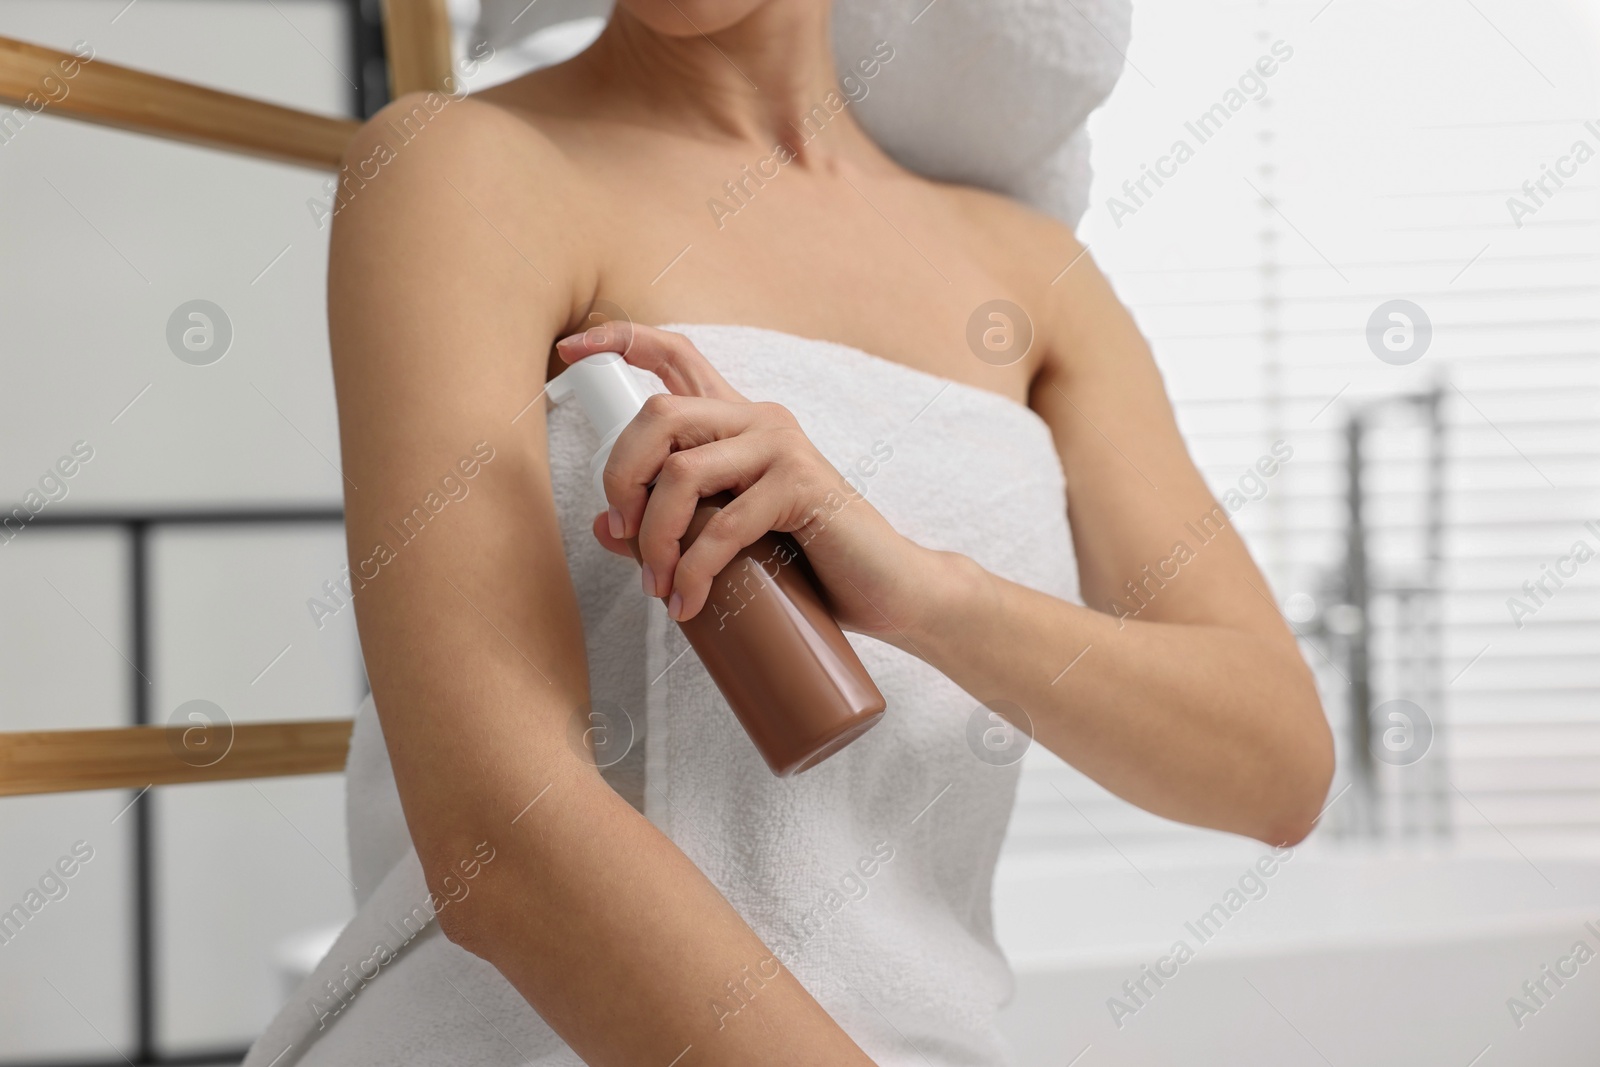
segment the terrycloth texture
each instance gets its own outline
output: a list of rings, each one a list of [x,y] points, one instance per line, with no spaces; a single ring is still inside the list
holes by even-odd
[[[567,561],[578,593],[595,699],[616,702],[634,718],[643,766],[624,760],[606,773],[625,792],[643,787],[644,811],[709,877],[771,948],[877,1063],[891,1067],[974,1067],[1005,1062],[994,1019],[1012,990],[1011,974],[993,939],[990,898],[993,870],[1013,800],[1017,769],[979,759],[986,720],[977,700],[922,661],[868,638],[850,637],[889,705],[878,727],[823,765],[787,781],[772,776],[675,625],[637,587],[637,567],[602,550],[588,531],[596,503],[586,467],[597,442],[576,404],[550,413],[551,466]],[[1076,598],[1076,580],[1061,469],[1048,428],[1032,411],[990,392],[945,380],[842,346],[749,327],[678,326],[745,396],[785,403],[817,446],[899,530],[924,545],[964,552],[997,574],[1061,597]],[[407,836],[371,701],[358,714],[348,773],[350,836],[359,911],[330,954],[251,1051],[244,1067],[372,1067],[427,1063],[567,1065],[580,1062],[491,967],[450,943],[430,924],[408,944],[404,916],[426,913],[423,877]],[[366,986],[336,1000],[325,983],[349,980],[380,943],[395,955]],[[321,1031],[311,1003],[344,1007]],[[707,996],[707,1023],[721,1014]]]
[[[1075,226],[1086,208],[1090,176],[1086,119],[1107,97],[1121,72],[1131,31],[1131,0],[903,0],[837,0],[834,6],[834,52],[841,74],[869,54],[876,41],[887,41],[896,55],[867,86],[870,93],[855,106],[860,123],[880,146],[906,168],[929,177],[1001,192]]]
[[[1086,208],[1089,179],[1087,116],[1104,101],[1122,70],[1132,28],[1129,0],[835,0],[833,29],[835,58],[841,77],[869,58],[880,40],[894,49],[894,57],[870,80],[860,80],[868,93],[851,105],[865,129],[899,163],[928,177],[990,189],[1014,197],[1074,226]],[[530,7],[525,0],[482,0],[476,34],[499,49],[514,49],[543,29],[610,14],[611,0],[542,0]],[[567,56],[538,44],[529,50],[529,64],[545,65]],[[586,46],[588,37],[565,35],[575,48]]]

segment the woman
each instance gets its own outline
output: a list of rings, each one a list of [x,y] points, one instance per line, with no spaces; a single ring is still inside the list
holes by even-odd
[[[1001,716],[1122,797],[1163,816],[1289,845],[1310,832],[1331,779],[1331,742],[1310,676],[1261,576],[1186,454],[1147,345],[1069,229],[993,194],[927,181],[894,164],[846,108],[814,118],[836,86],[827,0],[622,0],[598,42],[573,61],[440,108],[400,99],[356,138],[331,245],[330,315],[359,630],[407,831],[438,910],[438,927],[334,967],[360,940],[348,934],[323,968],[315,998],[284,1009],[316,1020],[291,1042],[269,1031],[249,1063],[572,1062],[623,1064],[998,1063],[994,1019],[1010,981],[989,929],[989,883],[1015,782],[1014,758],[993,759],[987,743]],[[651,596],[678,620],[695,615],[722,564],[768,529],[794,532],[890,707],[884,722],[838,756],[789,782],[768,775]],[[570,360],[614,349],[672,390],[623,433],[605,474],[609,508],[593,513],[582,418],[539,398]],[[360,724],[352,755],[352,832],[363,915],[381,913],[373,886],[395,856],[363,861],[364,839],[383,835],[361,768],[385,753]],[[677,541],[696,498],[735,491],[726,522],[680,553]],[[603,775],[579,735],[601,719],[636,739]],[[417,504],[448,476],[449,507]],[[625,557],[637,534],[646,566]],[[1032,339],[1006,352],[1007,330]]]

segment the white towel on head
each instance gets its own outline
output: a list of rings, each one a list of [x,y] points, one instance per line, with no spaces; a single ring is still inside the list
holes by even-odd
[[[1088,115],[1105,100],[1121,72],[1132,26],[1129,0],[914,0],[899,4],[873,0],[838,0],[834,7],[835,60],[844,72],[881,39],[894,48],[896,56],[869,85],[869,94],[856,105],[858,119],[875,141],[903,166],[928,177],[1001,192],[1075,226],[1086,208],[1089,177]]]
[[[851,106],[865,129],[902,166],[934,179],[972,185],[1006,194],[1074,226],[1086,208],[1089,183],[1088,115],[1104,101],[1122,71],[1131,32],[1131,0],[836,0],[833,11],[834,53],[842,77],[885,41],[895,57],[861,85],[867,92]],[[514,47],[545,29],[610,15],[612,0],[542,0],[530,7],[525,0],[483,0],[475,34],[498,48]],[[542,66],[568,57],[546,46],[531,50],[528,63]],[[566,37],[574,50],[588,45],[588,34]]]
[[[638,589],[636,565],[604,552],[588,529],[597,507],[587,468],[596,437],[576,405],[561,405],[548,418],[552,477],[567,561],[579,597],[594,699],[622,706],[633,719],[640,747],[605,773],[700,867],[778,957],[877,1063],[889,1067],[990,1067],[1005,1061],[995,1017],[1011,992],[1011,975],[993,938],[990,899],[993,870],[1012,806],[1020,752],[993,749],[997,725],[979,701],[920,659],[856,634],[850,639],[889,703],[884,720],[850,747],[808,772],[782,781],[771,774],[676,626]],[[995,573],[1063,598],[1076,597],[1076,580],[1061,468],[1049,428],[1031,411],[997,394],[945,380],[847,347],[746,326],[678,326],[741,393],[789,406],[812,441],[900,531],[923,545],[964,552]],[[400,819],[391,771],[370,700],[358,717],[348,772],[350,835],[359,911],[330,953],[253,1048],[243,1067],[359,1067],[445,1061],[464,1065],[505,1063],[509,1044],[525,1064],[578,1064],[578,1060],[493,968],[439,936],[436,922],[408,938],[426,916],[426,886]],[[707,1021],[737,1012],[733,992],[706,1005]]]

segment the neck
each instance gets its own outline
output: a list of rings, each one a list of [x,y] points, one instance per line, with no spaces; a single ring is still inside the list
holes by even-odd
[[[606,91],[649,109],[649,125],[695,136],[743,141],[761,149],[786,144],[802,164],[828,163],[872,146],[842,101],[833,59],[828,6],[809,0],[770,0],[731,26],[702,34],[684,15],[682,35],[657,32],[619,5],[602,35],[579,60]]]

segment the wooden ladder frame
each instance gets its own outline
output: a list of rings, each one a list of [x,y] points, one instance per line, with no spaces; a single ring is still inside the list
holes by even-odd
[[[306,112],[181,81],[0,36],[0,107],[15,107],[249,156],[335,171],[360,122]],[[259,722],[219,727],[148,726],[0,733],[0,797],[336,772],[345,766],[352,721],[346,719]],[[383,20],[391,99],[412,91],[450,90],[451,44],[446,0],[383,0]],[[193,730],[205,730],[204,742],[226,750],[225,757],[208,766],[195,766],[184,754],[194,750]],[[71,69],[72,92],[57,102],[45,102],[44,81]]]

